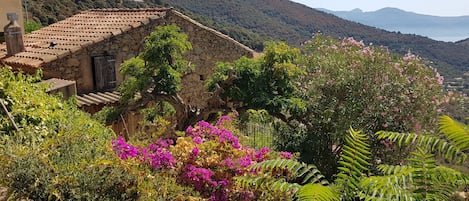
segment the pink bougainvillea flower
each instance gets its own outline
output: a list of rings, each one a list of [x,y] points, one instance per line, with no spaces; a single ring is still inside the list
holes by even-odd
[[[131,145],[126,143],[122,136],[119,136],[117,140],[112,140],[111,142],[113,146],[113,150],[118,154],[119,158],[126,160],[126,159],[130,158],[134,158],[138,156],[139,150],[139,149]]]
[[[289,152],[280,152],[280,156],[283,158],[288,159],[290,159],[294,156]]]
[[[258,152],[257,150],[254,154],[254,156],[257,162],[259,162],[263,160],[270,151],[270,149],[265,147],[261,148]]]

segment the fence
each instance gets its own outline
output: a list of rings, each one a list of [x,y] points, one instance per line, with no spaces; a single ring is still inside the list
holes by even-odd
[[[243,141],[244,144],[250,146],[254,148],[259,148],[263,147],[274,148],[273,140],[274,130],[272,123],[247,122],[244,126],[240,128],[241,133],[245,135],[246,137]]]

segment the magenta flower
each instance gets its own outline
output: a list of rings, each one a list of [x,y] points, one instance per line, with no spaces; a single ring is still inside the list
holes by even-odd
[[[150,155],[149,164],[156,169],[163,168],[167,168],[172,167],[175,165],[176,161],[172,155],[169,151],[162,150],[161,152],[154,153]]]
[[[214,181],[210,178],[213,176],[213,172],[211,170],[203,168],[198,168],[193,165],[188,165],[187,167],[186,165],[186,170],[183,176],[186,181],[193,184],[196,190],[202,191],[204,187],[205,189],[205,185],[210,185],[207,187],[213,187],[217,186],[217,182]]]
[[[175,165],[176,161],[172,155],[167,149],[173,142],[172,140],[161,140],[163,139],[158,140],[156,144],[150,144],[149,148],[145,148],[135,147],[125,142],[123,138],[119,136],[118,140],[112,140],[113,149],[118,155],[120,159],[136,158],[138,157],[143,163],[147,163],[151,166],[156,169],[173,167]]]
[[[229,158],[227,158],[221,161],[223,162],[221,163],[223,166],[231,168],[234,167],[234,163],[232,159],[228,157]]]
[[[113,146],[113,150],[118,154],[119,158],[126,160],[126,159],[130,158],[134,158],[138,156],[139,150],[139,149],[131,145],[126,143],[122,136],[119,136],[117,140],[112,140],[111,142]]]
[[[254,153],[254,156],[257,162],[259,162],[263,160],[270,151],[270,149],[265,147],[262,148],[258,151]]]
[[[232,119],[228,116],[224,116],[220,117],[220,118],[216,124],[217,127],[222,126],[225,121],[232,121]]]
[[[246,167],[252,164],[252,161],[250,157],[248,156],[247,156],[240,158],[238,161],[238,162],[241,168],[242,167]]]
[[[213,129],[213,126],[209,123],[205,121],[200,121],[199,120],[198,125],[201,130],[207,130],[209,131]]]
[[[195,136],[197,137],[194,137],[192,141],[197,144],[201,144],[203,141],[201,137],[199,136]]]
[[[289,152],[280,152],[280,156],[283,158],[288,159],[290,159],[294,156]]]
[[[218,133],[219,133],[219,142],[222,143],[226,143],[224,142],[231,144],[233,148],[239,149],[242,146],[240,146],[238,138],[231,133],[231,131],[224,129],[220,129]]]
[[[192,149],[191,154],[191,155],[195,157],[198,156],[199,152],[200,154],[200,150],[196,147]]]

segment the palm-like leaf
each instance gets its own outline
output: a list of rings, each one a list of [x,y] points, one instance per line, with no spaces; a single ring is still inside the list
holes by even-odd
[[[328,183],[324,176],[319,171],[316,166],[289,159],[276,159],[272,160],[267,160],[251,165],[250,167],[261,172],[266,177],[237,177],[238,184],[239,184],[244,188],[254,188],[258,189],[265,188],[287,192],[288,191],[295,193],[301,188],[301,184],[314,183],[322,185],[327,185]],[[301,183],[291,182],[301,178]]]
[[[440,132],[444,134],[445,134],[448,139],[454,146],[458,147],[461,151],[465,151],[469,150],[469,127],[447,116],[442,116],[440,119],[439,123],[440,127]]]
[[[378,176],[368,177],[363,180],[360,184],[362,190],[359,197],[363,200],[383,201],[388,200],[404,200],[409,201],[414,200],[412,192],[408,190],[409,183],[411,172],[405,171],[407,172],[402,172],[384,176]]]
[[[272,160],[268,160],[257,163],[249,167],[260,170],[264,172],[275,172],[281,170],[285,170],[289,171],[291,175],[290,177],[293,179],[299,178],[303,178],[301,184],[311,183],[315,183],[328,184],[328,183],[324,176],[320,172],[315,165],[303,163],[304,162],[299,162],[295,160],[287,159],[276,159]]]
[[[368,167],[370,164],[370,147],[368,143],[366,143],[368,137],[360,131],[356,131],[352,128],[350,128],[349,133],[350,134],[345,137],[346,143],[342,149],[341,158],[339,162],[339,173],[335,181],[337,185],[341,187],[343,199],[347,200],[355,198],[361,180],[363,175],[368,171]]]
[[[365,200],[447,200],[450,195],[458,188],[468,183],[468,177],[465,175],[453,169],[437,165],[433,155],[418,147],[417,151],[412,153],[408,166],[399,166],[381,165],[377,168],[385,175],[381,176],[369,177],[363,180],[360,184],[362,191],[359,196]]]
[[[338,201],[339,197],[335,191],[330,186],[326,186],[319,184],[308,184],[304,186],[303,186],[299,192],[298,193],[298,199],[301,201],[305,200],[310,201]]]
[[[440,127],[440,131],[444,137],[442,138],[430,135],[410,133],[401,133],[389,132],[381,131],[377,133],[379,139],[384,139],[389,140],[395,142],[400,146],[405,145],[414,145],[422,148],[431,152],[435,152],[439,155],[442,156],[451,161],[457,161],[460,163],[464,162],[467,158],[467,156],[464,152],[469,150],[469,130],[468,126],[456,121],[451,118],[447,116],[441,116],[439,123]]]
[[[380,131],[376,133],[379,139],[384,140],[389,140],[396,143],[400,146],[407,145],[414,145],[430,151],[435,152],[440,156],[442,156],[452,161],[457,161],[461,163],[465,161],[467,157],[458,146],[456,146],[452,143],[444,139],[434,136],[422,134],[408,133],[402,133],[392,132]]]
[[[269,189],[274,191],[289,192],[294,192],[292,193],[298,192],[301,188],[302,186],[296,183],[290,183],[288,182],[284,179],[275,178],[259,177],[248,177],[244,176],[242,177],[238,177],[236,178],[238,185],[239,185],[243,188],[248,189],[254,188],[255,189]]]

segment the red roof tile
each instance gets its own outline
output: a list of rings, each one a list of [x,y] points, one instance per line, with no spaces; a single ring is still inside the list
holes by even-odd
[[[18,53],[10,57],[6,58],[6,44],[0,44],[0,58],[7,65],[27,67],[34,69],[40,67],[45,63],[64,57],[83,48],[136,28],[149,23],[150,21],[158,19],[165,15],[170,8],[145,8],[143,9],[97,9],[85,11],[59,22],[55,23],[26,35],[23,37],[26,51]],[[50,47],[51,42],[57,43],[57,45]]]

